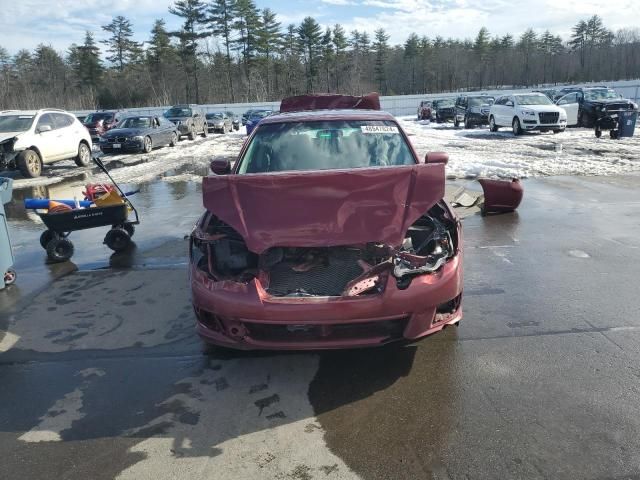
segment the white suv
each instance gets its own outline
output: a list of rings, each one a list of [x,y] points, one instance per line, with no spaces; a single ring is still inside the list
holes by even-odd
[[[91,138],[89,132],[78,120],[75,116],[62,110],[52,109],[44,109],[35,111],[6,111],[0,113],[0,171],[10,169],[19,169],[23,176],[32,178],[40,176],[43,164],[48,164],[62,160],[73,159],[78,166],[87,166],[91,161]]]
[[[563,132],[567,125],[567,115],[564,109],[554,105],[547,96],[541,93],[523,93],[503,96],[497,99],[490,109],[489,118],[489,124],[491,132],[496,132],[501,127],[511,127],[515,136],[519,135],[525,130],[538,130],[544,132],[551,130],[555,133]]]

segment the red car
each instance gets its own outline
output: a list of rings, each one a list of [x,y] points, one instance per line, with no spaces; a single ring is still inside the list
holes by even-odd
[[[421,101],[418,108],[417,116],[418,120],[431,120],[433,115],[433,111],[432,110],[433,106],[431,101]]]
[[[94,143],[97,143],[100,137],[109,130],[115,127],[122,119],[122,114],[118,111],[99,111],[87,115],[83,122],[84,126],[89,130],[92,139]]]
[[[202,181],[205,211],[192,232],[190,247],[190,280],[198,334],[210,344],[241,349],[319,349],[375,346],[394,341],[419,339],[460,321],[463,283],[461,224],[444,199],[446,154],[430,154],[421,162],[401,127],[391,115],[378,110],[377,96],[347,97],[326,95],[301,97],[282,103],[282,113],[264,118],[245,144],[233,168],[227,160],[212,161],[213,174]]]

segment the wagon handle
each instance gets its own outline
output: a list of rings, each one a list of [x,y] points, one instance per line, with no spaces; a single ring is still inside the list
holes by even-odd
[[[136,218],[135,222],[130,223],[138,224],[140,223],[138,213],[134,205],[130,201],[127,196],[122,190],[116,181],[113,179],[103,163],[98,157],[92,157],[93,160],[103,173],[105,173],[110,180],[116,188],[127,205],[134,213]]]

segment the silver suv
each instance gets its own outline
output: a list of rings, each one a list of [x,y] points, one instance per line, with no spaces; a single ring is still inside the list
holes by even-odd
[[[192,104],[186,104],[184,105],[177,105],[172,107],[164,113],[164,117],[174,123],[177,127],[179,137],[186,136],[191,140],[195,139],[196,135],[200,134],[205,138],[208,134],[208,128],[204,113],[199,106]]]

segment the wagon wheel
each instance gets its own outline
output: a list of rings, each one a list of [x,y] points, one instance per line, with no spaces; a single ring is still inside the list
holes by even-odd
[[[46,230],[41,234],[40,239],[40,244],[42,248],[46,250],[48,245],[51,240],[59,238],[59,235],[55,232],[51,230]]]
[[[17,278],[17,275],[14,269],[8,269],[6,273],[4,275],[4,284],[7,286],[14,284]]]
[[[124,228],[117,227],[112,229],[108,231],[104,239],[104,243],[111,249],[116,252],[120,252],[126,250],[130,246],[132,242],[131,238],[127,232]]]
[[[72,257],[74,252],[74,248],[73,243],[69,240],[65,238],[55,238],[49,242],[46,248],[48,258],[53,262],[58,263],[63,262],[68,260]]]

